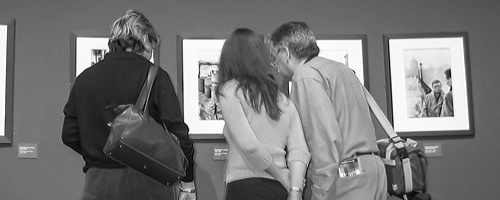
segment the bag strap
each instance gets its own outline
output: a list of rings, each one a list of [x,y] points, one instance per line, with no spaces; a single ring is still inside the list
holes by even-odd
[[[141,91],[135,105],[136,106],[142,110],[143,110],[143,113],[148,113],[148,107],[147,107],[152,88],[153,83],[155,79],[157,73],[159,69],[159,67],[155,65],[151,65],[149,68],[148,75],[146,80],[142,87]],[[161,122],[163,123],[161,124],[166,132],[171,135],[174,140],[180,145],[179,139],[175,135],[168,131],[167,127],[166,127],[165,123]],[[183,152],[182,155],[184,159],[184,168],[186,169],[189,163]]]
[[[144,113],[147,113],[147,105],[152,88],[153,83],[159,68],[159,67],[155,65],[151,65],[149,68],[148,75],[146,80],[143,85],[141,89],[141,91],[136,101],[135,106],[144,111]]]
[[[386,132],[386,133],[393,142],[396,149],[400,156],[402,163],[404,175],[405,185],[405,192],[408,193],[412,191],[413,189],[412,172],[410,160],[402,139],[397,135],[392,126],[389,122],[387,118],[382,111],[371,95],[363,85],[362,85],[366,99],[370,108],[383,128]]]
[[[398,137],[392,126],[380,108],[371,95],[363,85],[364,94],[369,106],[373,113],[376,117],[382,127],[385,131],[389,138],[393,138]]]
[[[380,108],[371,95],[364,86],[362,86],[364,91],[365,97],[367,101],[370,108],[380,124],[390,139],[394,144],[402,158],[406,158],[409,156],[408,155],[405,148],[404,149],[403,139],[400,138],[394,130],[392,126],[385,115]]]

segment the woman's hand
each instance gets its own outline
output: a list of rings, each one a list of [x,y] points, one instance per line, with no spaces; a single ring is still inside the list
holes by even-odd
[[[177,199],[182,200],[196,200],[196,193],[186,193],[181,191],[179,195],[179,198]]]
[[[292,190],[293,191],[290,191],[288,195],[287,200],[302,200],[302,193]]]
[[[195,187],[194,182],[185,182],[181,181],[180,188],[179,187],[180,191],[178,198],[178,200],[196,200],[196,191]]]
[[[290,179],[290,170],[287,168],[283,168],[283,169],[276,166],[276,165],[274,162],[264,171],[270,174],[273,178],[282,184],[287,191],[291,190],[290,189],[291,182]]]
[[[290,163],[289,161],[290,175],[290,179],[291,189],[290,187],[289,193],[288,200],[300,200],[302,199],[303,189],[305,185],[305,178],[304,180],[305,172],[307,167],[305,163],[298,161],[291,161]]]
[[[290,177],[290,170],[287,168],[283,168],[285,169],[280,169],[280,175],[281,175],[279,179],[277,179],[283,186],[287,191],[290,191],[291,184]]]

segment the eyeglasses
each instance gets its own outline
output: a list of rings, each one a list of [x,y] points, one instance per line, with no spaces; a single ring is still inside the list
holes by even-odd
[[[273,62],[269,63],[272,65],[270,66],[277,67],[276,58],[279,53],[281,49],[278,49],[278,50],[274,56],[273,57]]]

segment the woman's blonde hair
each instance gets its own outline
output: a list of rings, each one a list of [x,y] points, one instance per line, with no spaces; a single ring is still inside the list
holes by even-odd
[[[140,53],[146,51],[150,52],[157,47],[160,41],[159,36],[156,32],[152,25],[146,17],[141,13],[135,10],[127,10],[123,16],[119,18],[111,25],[110,30],[110,38],[108,44],[111,52],[118,51],[124,51],[129,48],[135,53]]]

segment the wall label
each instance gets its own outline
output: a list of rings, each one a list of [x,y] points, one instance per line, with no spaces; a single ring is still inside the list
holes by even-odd
[[[223,146],[213,146],[213,160],[225,160],[227,159],[227,155],[229,150],[227,145]]]
[[[423,143],[424,151],[426,157],[441,157],[442,155],[442,148],[441,143]]]
[[[18,158],[37,158],[37,144],[35,143],[19,143],[18,146]]]

